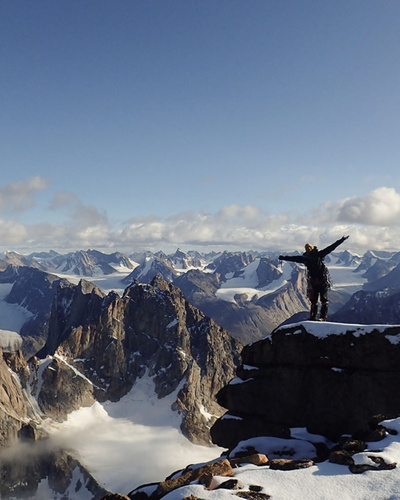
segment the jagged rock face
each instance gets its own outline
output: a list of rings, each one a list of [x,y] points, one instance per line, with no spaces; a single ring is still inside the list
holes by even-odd
[[[28,365],[20,351],[12,352],[4,352],[0,348],[0,447],[1,451],[0,470],[0,498],[33,498],[41,482],[46,480],[50,490],[66,499],[72,500],[80,496],[101,499],[107,492],[94,479],[84,467],[66,451],[55,448],[47,438],[45,431],[39,425],[42,417],[52,417],[63,420],[67,411],[71,411],[86,403],[92,404],[94,400],[89,401],[79,398],[84,392],[81,388],[86,386],[92,392],[92,386],[69,367],[58,360],[46,360],[46,369],[40,375],[40,385],[36,384],[40,367],[38,360],[32,360]],[[39,385],[41,389],[38,399],[38,403],[46,414],[42,414],[34,399],[30,394],[35,395]],[[39,498],[49,498],[50,493],[47,489]],[[74,492],[69,495],[67,490]]]
[[[86,378],[82,376],[67,363],[60,359],[56,358],[50,359],[41,375],[40,384],[40,391],[35,386],[35,379],[32,385],[32,392],[37,398],[40,409],[46,417],[49,417],[57,421],[61,421],[65,420],[67,414],[84,406],[91,406],[95,401],[93,386]]]
[[[76,326],[81,326],[82,322],[82,316],[85,316],[85,320],[88,324],[93,318],[97,318],[101,311],[102,307],[102,303],[105,296],[98,287],[91,283],[81,279],[77,287],[70,283],[61,283],[55,294],[49,320],[49,334],[45,346],[37,355],[42,358],[48,354],[53,354],[59,345],[69,333],[69,330]]]
[[[223,388],[217,396],[218,402],[229,410],[223,418],[218,420],[211,430],[213,441],[222,446],[229,446],[252,435],[274,435],[283,437],[290,427],[307,427],[310,432],[327,436],[334,440],[343,434],[353,432],[363,426],[375,414],[397,415],[400,411],[400,392],[392,389],[400,385],[400,366],[398,362],[400,355],[400,327],[361,327],[347,325],[347,331],[341,331],[341,325],[305,322],[279,328],[266,338],[244,348],[242,354],[242,365],[238,368],[236,381]],[[320,327],[330,328],[331,334],[317,335]]]
[[[92,285],[61,288],[56,297],[49,328],[49,339],[40,356],[57,354],[61,360],[65,360],[92,381],[95,398],[117,400],[129,391],[136,379],[147,373],[153,378],[157,395],[161,398],[177,390],[178,394],[173,408],[181,412],[183,418],[182,431],[194,442],[209,442],[209,425],[224,412],[215,400],[216,393],[233,377],[238,362],[241,345],[224,330],[185,300],[180,289],[158,277],[149,285],[133,285],[126,290],[123,298],[111,293],[106,297]],[[44,385],[52,388],[54,382]],[[86,395],[86,391],[81,391],[80,396]]]
[[[0,447],[6,446],[16,439],[23,422],[29,418],[29,412],[26,403],[21,384],[17,382],[17,377],[13,376],[11,369],[13,366],[22,376],[22,381],[27,378],[26,368],[26,364],[20,352],[14,353],[4,353],[0,348],[0,443]]]

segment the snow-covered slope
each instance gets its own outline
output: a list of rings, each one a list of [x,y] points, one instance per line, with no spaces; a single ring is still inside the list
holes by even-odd
[[[137,382],[129,394],[116,403],[107,402],[102,404],[96,403],[91,407],[78,410],[69,415],[68,420],[62,424],[52,428],[52,439],[54,443],[73,447],[79,455],[81,463],[87,467],[97,480],[105,489],[116,492],[128,492],[140,484],[157,481],[167,476],[173,471],[184,467],[189,463],[211,460],[224,450],[215,446],[210,447],[194,445],[183,436],[179,429],[181,418],[171,410],[171,404],[175,401],[179,388],[173,393],[160,400],[155,393],[153,380],[147,375]]]
[[[22,339],[19,334],[22,326],[33,315],[23,307],[16,304],[9,304],[3,300],[8,294],[12,288],[12,284],[5,283],[7,284],[0,284],[0,347],[7,351],[13,351],[21,348],[22,343]]]

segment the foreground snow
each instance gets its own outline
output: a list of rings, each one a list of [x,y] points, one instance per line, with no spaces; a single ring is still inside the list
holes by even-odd
[[[280,471],[272,470],[267,466],[256,466],[248,464],[238,468],[234,469],[234,477],[244,484],[244,489],[248,490],[251,485],[257,485],[263,487],[262,492],[271,496],[272,500],[378,500],[393,500],[400,499],[400,467],[390,470],[368,471],[361,474],[352,474],[346,466],[333,464],[326,461],[306,469],[291,471]],[[400,463],[400,435],[388,435],[384,440],[368,444],[368,449],[376,451],[372,452],[365,451],[354,456],[355,462],[361,464],[365,463],[374,464],[367,455],[377,455],[383,457],[387,463]],[[193,484],[174,491],[163,498],[167,500],[180,500],[191,495],[207,500],[232,500],[232,492],[224,489],[206,490],[203,485]],[[400,433],[400,418],[383,422],[384,426]],[[226,481],[227,477],[215,477],[213,487]]]
[[[311,321],[304,321],[296,323],[287,324],[280,328],[284,330],[290,328],[299,327],[289,334],[294,335],[299,334],[303,332],[302,325],[305,325],[307,333],[319,338],[324,338],[330,335],[344,335],[350,331],[356,337],[376,331],[382,333],[391,328],[398,328],[400,325],[380,324],[367,324],[343,323],[324,321],[325,322]],[[396,335],[386,335],[386,337],[391,343],[396,344],[400,342],[400,334]],[[272,333],[266,336],[265,338],[272,338]]]

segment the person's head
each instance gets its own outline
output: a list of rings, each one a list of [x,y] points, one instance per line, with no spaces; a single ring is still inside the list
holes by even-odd
[[[312,251],[315,247],[310,243],[306,243],[305,245],[305,249],[306,253],[308,253]]]

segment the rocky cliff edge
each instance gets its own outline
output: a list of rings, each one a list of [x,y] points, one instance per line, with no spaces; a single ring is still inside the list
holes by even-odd
[[[287,438],[292,427],[306,427],[309,432],[323,435],[335,440],[344,433],[352,433],[359,429],[374,415],[397,416],[400,412],[400,326],[376,325],[361,325],[330,323],[317,323],[307,321],[277,328],[262,340],[246,346],[242,352],[242,362],[237,371],[237,376],[217,394],[217,402],[229,411],[212,426],[211,433],[214,443],[224,447],[232,447],[239,441],[250,437],[267,435]]]

